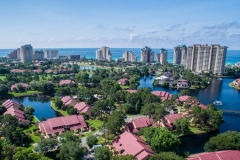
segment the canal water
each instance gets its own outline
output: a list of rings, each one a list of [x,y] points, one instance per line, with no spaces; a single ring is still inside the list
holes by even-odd
[[[240,111],[240,91],[236,89],[229,86],[229,83],[233,81],[235,79],[231,78],[225,78],[221,81],[222,80],[217,80],[217,78],[213,78],[210,85],[206,88],[201,90],[196,90],[191,93],[193,97],[194,96],[197,97],[200,101],[202,103],[206,105],[216,100],[219,100],[223,102],[223,105],[219,106],[215,106],[220,109],[227,110],[235,110]],[[180,147],[179,147],[182,152],[188,151],[192,154],[197,153],[205,151],[203,150],[204,144],[208,141],[211,136],[214,136],[218,134],[216,133],[206,133],[208,134],[190,136],[182,138],[182,143]],[[240,116],[227,115],[223,115],[225,122],[226,123],[222,124],[219,130],[219,134],[225,132],[229,130],[232,130],[240,132]],[[172,94],[178,94],[181,92],[176,89],[168,89],[161,87],[155,87],[152,85],[154,80],[155,76],[147,76],[146,78],[142,77],[140,80],[140,84],[138,88],[144,88],[149,87],[153,90],[159,90],[166,91]]]
[[[50,97],[39,95],[31,95],[33,96],[23,97],[13,98],[11,99],[20,103],[24,106],[29,106],[33,107],[35,111],[34,114],[38,119],[40,121],[42,121],[42,118],[46,118],[46,119],[55,117],[57,116],[55,111],[51,108],[51,104]]]

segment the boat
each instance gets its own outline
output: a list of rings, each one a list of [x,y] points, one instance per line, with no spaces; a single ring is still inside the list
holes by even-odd
[[[217,100],[212,103],[215,105],[222,105],[222,102],[221,101],[217,101]]]
[[[217,80],[224,80],[222,78],[218,78]]]

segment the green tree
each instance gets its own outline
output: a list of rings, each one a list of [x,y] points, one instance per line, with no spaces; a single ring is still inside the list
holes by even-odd
[[[148,160],[184,160],[184,158],[180,156],[179,157],[176,153],[172,152],[162,152],[158,154],[156,154],[149,158],[151,159]]]
[[[42,140],[41,140],[34,149],[36,152],[39,152],[44,154],[54,149],[58,146],[58,141],[55,139],[51,138],[47,138]]]
[[[173,123],[176,128],[176,130],[182,133],[185,133],[189,131],[189,127],[190,123],[189,125],[189,120],[185,118],[178,118],[180,119],[176,119],[174,123]]]
[[[50,159],[49,158],[44,156],[43,154],[39,153],[34,153],[31,149],[21,148],[23,147],[18,147],[17,149],[16,147],[15,153],[13,157],[13,160],[52,160]]]
[[[125,124],[125,120],[126,116],[122,111],[113,111],[110,117],[109,119],[108,117],[108,121],[106,125],[108,130],[112,133],[114,134]]]
[[[0,115],[2,115],[6,110],[6,108],[5,107],[0,105]]]
[[[94,156],[95,154],[95,159],[98,160],[110,160],[112,156],[112,153],[108,148],[104,147],[100,147],[96,148],[95,152]]]
[[[131,155],[123,155],[119,156],[115,156],[111,157],[111,160],[137,160],[137,158],[135,156]]]
[[[8,89],[6,85],[2,84],[0,84],[0,96],[4,96],[8,94]]]
[[[83,156],[86,154],[87,150],[85,147],[81,147],[80,143],[79,142],[71,141],[67,141],[67,142],[62,144],[60,147],[60,151],[58,155],[56,156],[61,160],[68,160],[66,159],[76,160],[83,159]]]
[[[152,136],[150,145],[152,149],[156,151],[158,153],[168,151],[173,151],[180,143],[180,139],[170,131],[168,129],[164,128],[156,128],[154,134]]]
[[[183,89],[182,91],[181,89],[180,96],[189,95],[190,95],[190,90],[186,89]]]
[[[86,140],[87,144],[89,147],[90,148],[92,148],[94,144],[95,145],[96,145],[98,141],[96,136],[92,135],[89,135],[91,136],[88,136]]]
[[[78,136],[71,132],[63,132],[65,133],[61,134],[61,143],[66,143],[70,141],[72,141],[76,142],[81,143],[81,140]]]
[[[211,137],[207,143],[205,143],[204,149],[206,152],[210,152],[222,150],[240,150],[240,132],[232,131],[227,131],[227,132],[216,135],[218,136],[212,137]]]

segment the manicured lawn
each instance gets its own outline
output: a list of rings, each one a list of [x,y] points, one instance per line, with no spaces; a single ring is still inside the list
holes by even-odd
[[[36,116],[33,116],[33,118],[32,122],[38,123],[39,121]]]
[[[69,116],[69,114],[67,113],[68,112],[60,109],[59,109],[55,106],[55,102],[51,101],[51,106],[55,111],[59,112],[63,115],[65,116]]]
[[[28,145],[31,145],[27,148],[32,149],[34,148],[33,144],[36,143],[37,143],[41,140],[40,137],[33,135],[35,134],[30,134],[30,136],[33,142]]]
[[[121,88],[127,90],[125,89],[129,89],[129,86],[122,86],[121,84]]]
[[[0,75],[0,79],[2,80],[5,80],[5,75]]]
[[[29,90],[28,91],[22,92],[9,92],[9,94],[15,96],[13,97],[18,97],[30,95],[35,94],[41,94],[43,93],[39,91],[35,91]]]
[[[90,124],[92,124],[89,126],[93,127],[97,130],[102,126],[103,122],[99,120],[85,120]]]

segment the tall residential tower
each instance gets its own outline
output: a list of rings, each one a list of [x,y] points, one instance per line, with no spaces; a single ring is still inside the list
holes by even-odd
[[[102,46],[100,50],[99,48],[96,52],[96,59],[99,60],[104,60],[111,61],[112,59],[112,55],[110,50],[109,47],[103,46],[103,48]]]
[[[195,72],[200,72],[204,71],[208,72],[210,71],[215,74],[223,74],[225,70],[225,65],[227,50],[228,47],[226,46],[221,46],[218,44],[213,44],[210,46],[209,46],[206,44],[200,45],[202,44],[193,44],[192,46],[188,46],[187,53],[186,63],[185,67]]]
[[[174,52],[173,63],[176,64],[180,64],[185,65],[186,58],[187,54],[187,46],[185,45],[181,45],[183,46],[177,45],[179,46],[174,47]]]
[[[130,51],[125,51],[123,55],[124,61],[129,62],[137,62],[137,58],[136,55],[135,55]]]
[[[167,63],[168,51],[166,49],[162,48],[160,49],[160,53],[156,55],[156,62],[161,63],[159,64],[165,65]]]
[[[152,49],[146,46],[141,50],[141,61],[144,62],[150,62],[148,63],[154,62],[154,51],[150,50]]]
[[[20,58],[22,63],[31,62],[33,58],[33,49],[31,45],[23,45],[22,47],[21,45],[20,52]]]

